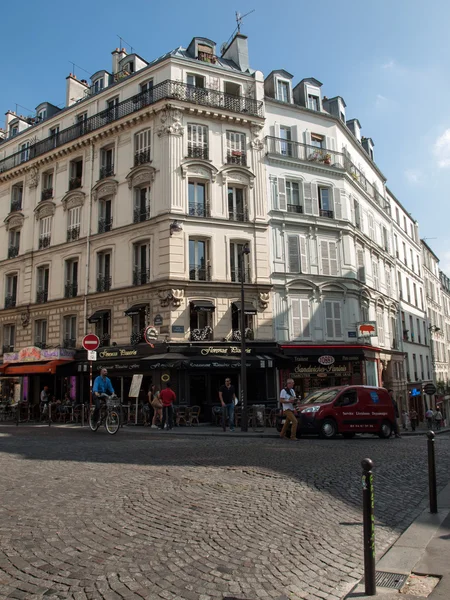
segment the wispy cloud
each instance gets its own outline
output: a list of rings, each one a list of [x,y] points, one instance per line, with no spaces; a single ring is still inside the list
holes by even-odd
[[[421,171],[418,169],[407,169],[404,173],[406,180],[411,184],[416,185],[421,183],[423,179],[423,175]]]
[[[450,129],[446,129],[442,135],[438,137],[434,144],[433,151],[437,159],[437,163],[440,168],[450,168]]]
[[[396,64],[394,60],[392,58],[385,63],[384,62],[381,66],[382,69],[387,70],[392,70],[395,68]]]

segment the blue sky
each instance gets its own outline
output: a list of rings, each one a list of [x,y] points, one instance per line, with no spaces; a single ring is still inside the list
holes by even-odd
[[[246,12],[257,9],[244,20],[242,32],[249,36],[251,66],[268,74],[272,69],[283,68],[292,73],[295,82],[311,75],[323,82],[323,93],[328,96],[341,95],[347,103],[347,117],[360,119],[365,137],[372,137],[375,143],[375,161],[387,178],[390,189],[419,222],[421,234],[440,257],[443,270],[450,274],[450,102],[450,37],[447,29],[450,18],[450,2],[443,0],[380,0],[371,3],[352,0],[309,2],[302,0],[236,0],[232,3],[215,0],[173,0],[163,3],[152,0],[135,0],[131,3],[114,0],[79,0],[74,3],[49,1],[37,7],[34,1],[27,0],[9,5],[2,33],[4,56],[0,89],[0,115],[19,104],[18,111],[28,116],[42,100],[62,106],[65,95],[65,78],[72,69],[71,60],[91,74],[102,68],[110,69],[112,50],[119,45],[118,34],[146,59],[150,60],[180,45],[186,47],[193,36],[206,36],[220,44],[229,38],[235,27],[235,11]],[[88,78],[88,73],[76,67],[77,77]]]

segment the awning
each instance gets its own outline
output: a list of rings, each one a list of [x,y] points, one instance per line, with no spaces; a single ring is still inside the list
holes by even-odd
[[[100,321],[105,315],[110,314],[110,310],[100,310],[95,312],[88,318],[88,322],[91,323],[96,323]]]
[[[204,300],[196,300],[191,302],[191,305],[194,310],[198,312],[207,312],[211,313],[215,311],[215,306],[213,302],[212,301]]]
[[[177,353],[165,353],[152,355],[141,359],[142,365],[148,368],[153,369],[181,368],[185,366],[185,355]]]
[[[58,366],[65,365],[73,361],[61,360],[56,360],[43,363],[31,363],[19,365],[7,364],[3,366],[3,374],[12,376],[17,375],[47,374],[55,374]]]
[[[124,311],[124,315],[131,317],[135,315],[137,315],[148,307],[148,303],[139,303],[141,304],[136,304],[131,306],[131,307]]]
[[[252,315],[257,314],[257,310],[253,304],[254,303],[248,302],[244,302],[244,314],[247,314]],[[233,307],[238,311],[242,310],[241,309],[241,302],[239,301],[235,301],[237,302],[233,302]]]

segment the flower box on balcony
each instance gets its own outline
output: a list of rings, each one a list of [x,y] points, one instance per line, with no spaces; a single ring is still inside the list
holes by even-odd
[[[243,152],[242,151],[234,150],[231,152],[232,156],[242,156],[243,154]]]

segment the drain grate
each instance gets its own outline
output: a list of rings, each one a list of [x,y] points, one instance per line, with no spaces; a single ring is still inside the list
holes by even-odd
[[[387,588],[396,589],[401,589],[405,583],[408,577],[408,575],[380,571],[376,571],[376,586]]]

